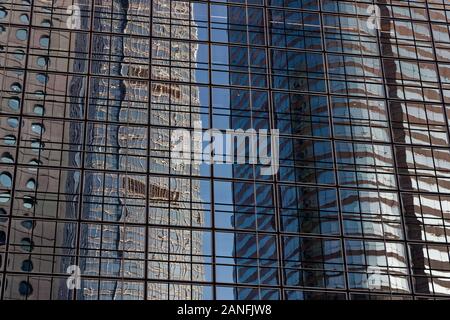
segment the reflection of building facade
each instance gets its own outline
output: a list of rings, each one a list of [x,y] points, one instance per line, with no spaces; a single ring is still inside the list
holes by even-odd
[[[449,73],[444,65],[438,71],[432,62],[434,54],[424,47],[432,46],[433,36],[448,38],[448,28],[438,24],[433,26],[434,35],[421,21],[403,22],[394,21],[400,10],[409,11],[408,6],[391,6],[379,1],[383,16],[381,34],[367,28],[366,20],[354,12],[365,12],[369,4],[346,1],[322,1],[322,27],[316,14],[279,8],[268,10],[269,40],[274,49],[269,49],[276,126],[284,135],[281,140],[280,205],[281,233],[301,233],[303,237],[283,236],[283,265],[284,285],[291,288],[285,290],[285,297],[296,299],[343,299],[345,295],[323,291],[294,290],[295,287],[341,289],[349,285],[352,299],[386,299],[386,292],[394,298],[409,299],[408,294],[448,295],[450,291],[448,271],[450,267],[444,227],[448,196],[436,196],[425,192],[446,192],[448,183],[444,168],[450,161],[448,129],[439,89],[439,71]],[[240,91],[230,91],[230,127],[245,128],[266,125],[263,110],[250,106],[251,112],[258,112],[259,118],[241,111],[255,102],[250,97],[261,85],[253,82],[254,91],[244,100]],[[253,207],[246,207],[247,214],[239,213],[247,205],[258,201],[260,194],[242,184],[234,184],[234,228],[251,229]],[[243,84],[236,63],[250,67],[250,78],[256,78],[251,55],[248,65],[246,48],[229,46],[230,84]],[[243,38],[239,24],[245,24],[245,12],[229,7],[227,15],[229,23],[228,36],[231,43],[241,43]],[[258,271],[250,264],[234,268],[236,281],[249,284],[258,283]],[[235,249],[236,258],[258,252],[258,244],[236,236]],[[329,185],[336,183],[340,186],[336,195],[333,189],[283,186],[283,182]],[[233,178],[252,178],[254,167],[234,165]],[[322,241],[310,234],[338,236],[341,228],[344,239],[341,244],[335,240]],[[234,288],[235,297],[255,298],[263,294],[256,291],[243,295],[243,290]],[[328,90],[331,106],[323,93],[327,91],[324,72],[329,74]],[[258,21],[254,10],[250,29],[257,30]],[[324,57],[315,53],[324,46],[327,53]],[[327,140],[332,134],[336,140],[334,146]],[[329,125],[329,111],[331,107],[333,127]],[[424,8],[411,8],[411,12],[423,12]],[[438,162],[442,171],[433,172]],[[422,41],[417,48],[413,39]],[[436,8],[431,15],[440,16]],[[399,186],[401,193],[392,192]],[[404,239],[413,241],[405,246]],[[407,61],[413,57],[419,61]],[[322,28],[323,44],[320,34]]]
[[[196,224],[203,227],[204,223],[201,213],[202,208],[199,204],[201,197],[198,182],[186,180],[172,181],[167,184],[167,179],[155,177],[149,183],[149,202],[155,204],[150,210],[150,222],[166,225],[189,225]],[[166,263],[164,258],[159,261],[158,256],[148,268],[148,272],[157,278],[174,279],[181,281],[202,281],[205,275],[202,264],[195,264],[183,263],[191,260],[190,255],[201,256],[203,248],[202,237],[198,234],[191,234],[186,230],[171,229],[169,238],[170,254],[168,267],[163,267]],[[152,66],[152,79],[180,82],[195,82],[195,73],[189,69],[189,63],[184,61],[197,61],[197,45],[186,42],[152,41],[152,57],[164,66],[164,59],[170,59],[173,64],[180,68],[168,68],[157,66]],[[199,92],[195,86],[178,85],[174,83],[153,83],[151,92],[152,100],[160,101],[167,97],[170,101],[170,110],[181,111],[175,118],[164,113],[157,120],[168,123],[174,129],[181,127],[190,128],[199,119],[196,115],[187,113],[185,109],[194,108],[199,104]],[[158,23],[169,17],[178,21],[177,26],[172,26],[160,24],[153,29],[153,36],[164,38],[169,30],[174,38],[189,38],[196,40],[196,27],[189,22],[194,12],[193,7],[187,2],[152,1],[154,18]],[[175,175],[198,175],[198,167],[194,165],[190,166],[175,165],[166,159],[156,158],[151,161],[150,166],[161,172],[169,172]],[[174,286],[170,288],[168,296],[171,299],[190,299],[199,300],[203,298],[203,294],[200,289],[189,286]],[[170,149],[170,131],[163,131],[155,130],[150,132],[150,143],[158,148]],[[151,244],[148,249],[149,256],[156,255],[164,244],[159,233],[149,233],[148,240]],[[165,297],[159,284],[151,283],[147,286],[149,298],[158,299]],[[164,203],[170,202],[170,215],[165,214]],[[155,103],[155,109],[159,109],[159,105]],[[200,257],[197,262],[203,262]]]
[[[88,246],[109,247],[108,259],[100,259],[100,269],[108,270],[106,275],[118,278],[143,278],[146,273],[152,276],[189,281],[194,273],[199,281],[203,277],[201,264],[194,265],[179,263],[185,261],[187,254],[202,254],[202,238],[187,234],[182,230],[173,230],[169,242],[171,250],[168,267],[164,257],[154,254],[164,243],[159,234],[150,232],[146,235],[145,228],[128,227],[127,223],[145,223],[145,200],[150,206],[150,221],[163,225],[176,224],[185,225],[192,219],[201,220],[200,216],[196,217],[195,204],[191,209],[190,202],[200,200],[198,186],[187,181],[179,183],[168,182],[165,178],[151,177],[148,185],[146,175],[135,175],[130,172],[146,172],[147,164],[145,156],[147,147],[148,127],[133,127],[131,124],[146,122],[148,114],[146,109],[149,97],[168,95],[175,109],[179,105],[196,105],[199,96],[195,90],[173,84],[156,84],[151,87],[136,78],[145,79],[150,75],[149,66],[142,63],[143,57],[162,55],[161,51],[171,53],[170,43],[151,48],[148,39],[139,37],[142,27],[148,35],[149,24],[130,21],[128,14],[144,10],[148,14],[152,5],[154,15],[164,15],[188,21],[191,13],[189,4],[183,3],[171,4],[161,1],[129,1],[125,7],[123,2],[112,3],[121,14],[118,32],[129,36],[111,38],[108,44],[101,36],[93,43],[94,47],[105,48],[118,57],[117,63],[109,62],[108,67],[100,62],[93,64],[92,68],[117,70],[125,79],[107,83],[101,77],[91,82],[98,99],[91,101],[91,107],[95,117],[102,113],[102,102],[113,96],[114,105],[108,105],[108,121],[120,123],[92,129],[89,145],[98,146],[94,148],[94,158],[86,158],[94,170],[107,167],[120,173],[98,178],[95,172],[86,177],[85,185],[89,188],[87,195],[104,194],[111,198],[108,208],[87,199],[83,212],[92,220],[103,215],[103,220],[122,223],[92,230],[90,226],[83,230],[81,236]],[[98,295],[107,299],[143,299],[144,289],[123,280],[108,281],[99,291]],[[195,174],[196,169],[175,167],[165,160],[156,158],[149,165],[177,175]],[[195,47],[186,43],[172,50],[171,59],[182,61],[196,56]],[[156,130],[149,133],[150,144],[168,147],[169,136]],[[172,296],[185,299],[202,299],[201,291],[189,288],[181,288]],[[170,72],[170,81],[189,82],[193,76],[188,68]],[[99,258],[86,258],[85,274],[95,274],[99,268]],[[192,119],[186,114],[176,120],[175,126],[189,127]],[[160,287],[149,283],[147,288],[149,296],[161,296]],[[151,78],[164,79],[166,75],[165,70],[154,67]],[[187,26],[182,26],[176,30],[175,37],[195,31]],[[166,215],[160,204],[171,202],[171,215]],[[109,152],[99,159],[98,154],[104,148],[106,135]],[[164,29],[154,33],[153,36],[164,36]],[[145,263],[146,255],[153,262],[146,267]],[[188,242],[192,242],[191,248],[184,248]],[[97,235],[107,232],[109,237]],[[147,252],[143,251],[147,240]],[[92,294],[96,290],[84,290]],[[137,110],[144,101],[143,109]],[[92,109],[93,104],[100,106]]]

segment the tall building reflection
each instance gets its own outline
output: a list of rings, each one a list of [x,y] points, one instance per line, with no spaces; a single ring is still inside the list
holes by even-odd
[[[148,131],[146,127],[134,127],[130,125],[148,122],[147,102],[149,98],[168,96],[176,109],[178,105],[198,105],[199,94],[195,87],[188,87],[175,84],[153,84],[150,92],[147,84],[131,78],[147,78],[150,74],[148,65],[143,65],[136,57],[159,56],[169,54],[172,60],[185,60],[190,58],[195,61],[196,47],[187,43],[180,44],[175,50],[168,41],[151,48],[148,42],[134,35],[149,34],[149,25],[130,21],[128,13],[145,10],[147,16],[152,6],[154,15],[167,16],[188,21],[191,13],[189,2],[171,3],[161,1],[117,1],[112,4],[117,10],[117,33],[130,36],[110,38],[108,43],[101,37],[94,39],[93,45],[101,50],[108,48],[117,58],[118,62],[94,63],[91,68],[114,71],[126,79],[106,82],[102,77],[90,82],[97,99],[90,99],[90,107],[93,119],[106,116],[112,125],[97,127],[93,124],[92,131],[88,129],[88,145],[92,146],[92,156],[85,159],[92,169],[118,170],[118,174],[105,175],[91,172],[85,180],[86,194],[108,196],[110,201],[107,205],[95,204],[95,199],[87,196],[83,210],[88,220],[99,220],[123,223],[118,225],[88,226],[81,230],[82,248],[102,248],[101,258],[86,258],[83,274],[97,275],[100,267],[100,275],[122,279],[108,282],[100,286],[98,293],[93,289],[84,291],[98,296],[102,299],[143,299],[145,288],[123,280],[125,278],[144,278],[145,273],[153,276],[188,281],[194,276],[197,281],[202,281],[202,265],[183,263],[189,255],[202,255],[202,237],[198,234],[192,235],[185,230],[170,230],[170,241],[169,267],[165,266],[166,256],[154,253],[165,244],[159,232],[149,232],[146,239],[146,230],[142,227],[128,227],[126,223],[143,223],[146,218],[145,209],[147,200],[151,210],[149,223],[164,225],[189,225],[192,218],[201,227],[203,223],[197,204],[200,198],[199,184],[188,180],[169,181],[165,178],[151,177],[148,183],[145,175],[135,175],[126,172],[147,172],[145,153],[148,142],[169,148],[167,130],[162,137],[160,131]],[[161,171],[169,171],[175,175],[196,175],[199,168],[177,167],[164,159],[156,159],[149,164]],[[178,82],[195,81],[195,75],[190,69],[171,69],[170,80]],[[181,299],[202,299],[202,290],[180,287],[172,296]],[[177,119],[162,119],[166,121],[174,120],[173,126],[190,127],[192,122],[198,121],[195,115],[185,113]],[[195,40],[195,28],[181,25],[175,31],[174,37],[192,33]],[[159,286],[150,283],[147,290],[150,297],[157,298],[164,295]],[[164,79],[168,76],[163,68],[152,68],[152,78]],[[101,102],[112,97],[114,105],[109,104],[106,111]],[[170,215],[166,214],[167,209],[157,208],[171,201]],[[164,37],[165,29],[152,33],[156,37]],[[145,271],[145,258],[152,261]]]

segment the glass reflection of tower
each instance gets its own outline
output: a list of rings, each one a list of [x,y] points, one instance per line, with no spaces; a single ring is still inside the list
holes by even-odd
[[[374,1],[380,8],[383,15],[381,32],[368,29],[366,13],[368,2],[328,1],[269,1],[266,20],[269,44],[267,65],[270,69],[273,103],[272,110],[276,126],[281,132],[281,166],[278,187],[280,191],[280,230],[282,234],[282,260],[286,299],[387,299],[387,293],[394,299],[409,299],[411,295],[448,294],[448,249],[445,245],[443,220],[448,211],[447,196],[433,194],[448,191],[444,172],[434,174],[433,169],[444,170],[449,161],[447,120],[439,87],[439,76],[448,80],[448,58],[443,54],[448,42],[448,29],[441,12],[444,6],[429,2],[418,5],[392,5],[386,1]],[[255,41],[259,22],[256,8],[243,9],[229,6],[226,13],[227,27],[229,86],[252,87],[253,92],[258,91],[253,62],[263,55],[251,54],[241,44],[264,45]],[[241,90],[229,89],[230,128],[254,128],[265,121],[249,114],[254,110],[252,95]],[[233,183],[234,225],[235,229],[249,229],[253,222],[248,205],[263,195],[242,183]],[[235,258],[257,252],[259,246],[236,232],[234,250]],[[257,283],[258,272],[251,266],[235,267],[234,281],[249,285]],[[252,167],[234,165],[233,179],[252,179],[255,172]],[[347,289],[364,291],[347,295],[311,291],[307,288]],[[427,13],[439,21],[430,28],[427,24]],[[234,289],[234,298],[243,298],[238,289]],[[432,61],[436,59],[443,63],[437,67]],[[308,10],[322,10],[320,16]],[[286,186],[283,182],[295,183],[296,187]],[[245,298],[256,298],[255,291]],[[336,238],[324,240],[323,235]]]
[[[99,76],[91,78],[89,104],[87,112],[87,119],[101,121],[87,124],[86,135],[87,152],[84,165],[91,170],[85,173],[82,217],[89,221],[101,221],[106,223],[85,223],[80,228],[80,267],[83,275],[111,278],[100,282],[85,280],[83,289],[79,294],[80,299],[143,299],[145,287],[125,280],[129,278],[143,278],[145,267],[145,227],[130,227],[129,223],[145,223],[146,175],[145,147],[147,142],[147,131],[145,127],[135,125],[145,123],[146,119],[145,101],[148,101],[148,85],[143,81],[148,75],[148,66],[142,65],[150,49],[147,41],[138,35],[148,35],[149,27],[132,18],[140,9],[149,14],[149,2],[141,1],[107,1],[95,6],[96,10],[93,28],[100,32],[114,31],[125,36],[104,36],[97,34],[92,38],[93,53],[91,71]],[[107,20],[113,11],[116,20],[112,24]],[[116,76],[120,78],[107,78],[100,75]]]
[[[184,85],[179,83],[195,82],[196,75],[194,70],[189,69],[190,61],[196,63],[198,46],[189,42],[182,42],[161,40],[152,42],[152,55],[155,59],[151,77],[162,82],[154,83],[151,90],[152,108],[159,110],[159,101],[169,102],[171,111],[178,116],[169,116],[170,112],[159,115],[153,119],[155,123],[167,123],[173,129],[182,128],[192,128],[200,119],[199,114],[186,112],[186,108],[193,110],[200,105],[199,90],[197,86]],[[149,258],[154,260],[148,268],[148,273],[153,277],[165,279],[170,278],[182,281],[203,281],[204,277],[203,265],[197,263],[190,265],[183,263],[195,256],[201,256],[203,252],[203,240],[201,234],[181,229],[173,229],[163,236],[160,232],[150,232],[148,236],[149,247],[148,252]],[[170,179],[151,176],[149,186],[150,223],[165,225],[192,225],[203,226],[205,222],[201,213],[202,207],[199,203],[201,198],[200,191],[200,185],[198,181],[183,179]],[[165,24],[159,24],[153,28],[153,36],[163,38],[168,37],[172,38],[197,40],[197,28],[191,21],[194,14],[194,5],[189,2],[160,0],[152,2],[153,10],[152,15],[158,18],[158,22],[170,18],[177,22],[171,25]],[[203,292],[199,287],[183,286],[170,286],[167,295],[167,289],[162,290],[160,285],[156,283],[148,283],[148,299],[165,299],[198,300],[203,298]],[[175,165],[166,158],[155,157],[150,159],[150,172],[169,172],[174,175],[199,175],[199,167],[195,165]],[[170,130],[151,130],[150,137],[151,148],[170,150]],[[165,244],[168,238],[170,254],[158,254]],[[165,258],[160,256],[169,256],[169,267],[163,267]],[[162,59],[170,59],[173,66],[168,68],[164,66],[169,62]],[[169,216],[165,205],[168,201],[171,202]],[[169,80],[175,83],[163,82]],[[197,262],[203,262],[200,257]]]
[[[138,14],[142,17],[149,17],[151,5],[155,14],[164,14],[179,19],[189,20],[191,12],[189,3],[179,2],[171,6],[168,1],[151,1],[133,0],[129,1],[111,1],[100,6],[98,11],[100,16],[104,7],[115,12],[114,32],[125,36],[106,38],[100,36],[93,39],[93,46],[99,50],[91,67],[97,74],[109,73],[123,79],[117,79],[97,77],[92,79],[89,112],[89,118],[107,120],[107,125],[91,124],[87,130],[88,151],[85,165],[93,170],[85,175],[83,217],[88,220],[113,222],[108,225],[83,225],[81,229],[81,252],[85,257],[80,265],[84,276],[103,276],[110,279],[99,284],[94,281],[85,281],[86,288],[82,292],[80,298],[87,299],[97,296],[102,299],[142,299],[147,288],[125,279],[130,278],[142,278],[146,275],[176,274],[179,280],[189,280],[191,272],[197,274],[198,279],[202,278],[202,266],[195,265],[196,270],[189,270],[172,263],[169,269],[164,269],[156,262],[146,266],[145,259],[159,259],[152,252],[163,246],[166,239],[156,232],[146,232],[145,227],[130,227],[129,224],[146,223],[145,205],[149,206],[151,222],[167,226],[170,220],[163,209],[159,208],[160,203],[175,201],[181,204],[175,217],[181,225],[192,218],[202,225],[201,216],[196,217],[195,204],[192,209],[188,206],[190,199],[200,199],[199,187],[193,183],[169,183],[166,178],[150,177],[148,184],[146,175],[148,165],[146,157],[148,144],[165,144],[169,138],[153,131],[148,135],[147,127],[135,124],[146,124],[152,115],[147,106],[151,96],[169,95],[173,105],[198,105],[198,92],[188,87],[175,84],[154,84],[150,89],[145,80],[151,76],[147,62],[150,56],[156,56],[162,52],[171,52],[170,42],[165,46],[152,47],[148,39],[143,37],[151,32],[151,26],[146,22],[133,21],[128,14]],[[202,254],[202,240],[200,236],[191,236],[183,230],[174,230],[170,240],[171,254],[182,262],[190,252],[184,245],[188,240],[192,242],[192,254]],[[182,175],[189,174],[190,168],[174,167],[167,161],[153,158],[150,166],[158,166],[164,171]],[[196,48],[185,42],[171,57],[177,61],[196,56]],[[171,81],[191,82],[191,70],[184,68],[171,73]],[[173,295],[185,299],[201,299],[202,294],[200,290],[181,289]],[[149,298],[163,296],[165,292],[159,292],[161,288],[149,282],[148,289]],[[188,113],[177,121],[177,125],[188,127],[193,120]],[[164,79],[164,70],[154,68],[152,72],[153,77]],[[196,32],[188,26],[177,28],[177,33]],[[94,27],[99,30],[110,26],[102,26],[100,19]],[[104,251],[99,258],[93,249],[100,248]],[[102,51],[109,52],[111,56],[102,58]],[[160,34],[154,32],[153,36],[164,36],[164,29]],[[96,172],[96,169],[107,170],[112,173]],[[149,244],[147,253],[145,247],[146,240]],[[103,195],[103,204],[97,200]],[[192,167],[193,174],[197,169]]]

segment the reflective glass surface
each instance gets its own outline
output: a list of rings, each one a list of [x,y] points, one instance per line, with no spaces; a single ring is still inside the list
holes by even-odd
[[[450,0],[220,0],[214,1],[160,0],[1,0],[0,9],[0,299],[155,300],[245,299],[254,300],[436,299],[450,296]],[[279,129],[279,172],[272,176],[263,175],[260,164],[204,164],[180,165],[171,158],[171,133],[180,128],[191,130],[200,124],[202,130]],[[82,274],[79,290],[67,286],[69,267],[76,266]],[[370,28],[374,4],[380,13],[379,28]]]

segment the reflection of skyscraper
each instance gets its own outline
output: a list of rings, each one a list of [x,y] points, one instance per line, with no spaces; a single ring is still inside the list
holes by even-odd
[[[149,187],[149,201],[154,204],[150,214],[151,222],[166,225],[192,225],[203,226],[204,222],[201,213],[202,207],[198,203],[201,199],[199,182],[188,180],[168,181],[164,178],[151,177]],[[158,256],[149,268],[149,273],[167,278],[171,278],[183,281],[202,281],[204,272],[201,264],[185,264],[189,255],[202,255],[203,247],[201,235],[180,229],[172,229],[169,244],[171,248],[169,266],[166,270],[159,261]],[[156,66],[152,66],[152,79],[169,80],[175,82],[195,82],[196,73],[188,67],[197,60],[197,44],[188,42],[166,41],[154,40],[152,44],[152,56],[158,59],[156,63],[164,64],[164,59],[171,60],[172,68],[167,68]],[[152,87],[151,98],[157,101],[167,97],[170,102],[170,107],[177,116],[171,116],[167,113],[163,113],[161,123],[167,123],[174,129],[181,127],[187,128],[193,127],[195,122],[200,121],[198,114],[191,114],[186,111],[199,105],[199,92],[197,86],[190,86],[173,83],[154,83]],[[165,38],[169,29],[173,38],[196,40],[196,26],[189,22],[195,13],[192,5],[188,2],[152,1],[153,7],[153,14],[157,22],[162,21],[166,18],[176,19],[177,25],[160,25],[154,26],[153,36],[160,38]],[[158,172],[169,172],[175,175],[199,175],[199,169],[196,165],[188,166],[176,165],[169,160],[154,158],[150,164],[151,168]],[[191,299],[198,300],[203,298],[202,290],[185,286],[175,286],[170,289],[170,299]],[[152,130],[150,134],[150,143],[170,151],[170,131]],[[150,256],[164,245],[159,233],[149,233],[148,240],[151,244],[148,252]],[[149,283],[149,296],[154,298],[163,297],[159,285]],[[165,214],[164,202],[172,201],[169,215]],[[159,105],[155,103],[154,109],[158,109]]]
[[[146,175],[135,175],[130,173],[141,172],[145,173],[148,165],[145,158],[148,132],[147,128],[132,125],[147,122],[147,103],[138,109],[149,97],[169,95],[174,108],[180,108],[176,105],[196,105],[199,98],[195,87],[188,87],[175,84],[153,84],[150,89],[145,82],[138,80],[150,77],[149,66],[144,62],[149,60],[149,55],[156,56],[168,53],[173,60],[185,61],[196,57],[196,48],[185,42],[175,49],[169,42],[153,47],[147,39],[139,36],[149,32],[148,25],[131,21],[129,13],[144,10],[148,14],[153,4],[153,15],[165,15],[182,20],[189,20],[191,12],[189,4],[181,2],[172,4],[162,1],[129,1],[125,4],[121,2],[112,2],[120,17],[116,32],[127,35],[123,37],[111,37],[108,44],[102,36],[94,40],[94,47],[106,48],[118,58],[116,62],[110,61],[107,66],[100,61],[93,63],[92,68],[101,70],[109,68],[125,78],[121,80],[111,80],[107,82],[102,78],[94,79],[91,83],[97,96],[97,100],[91,99],[92,118],[97,118],[102,111],[102,101],[113,98],[113,105],[108,105],[107,120],[114,123],[105,127],[93,126],[89,133],[90,145],[103,149],[106,135],[107,154],[101,154],[101,159],[96,155],[87,158],[87,162],[95,169],[97,164],[110,170],[118,170],[118,174],[105,175],[103,183],[95,172],[86,176],[85,187],[88,195],[103,193],[112,199],[107,209],[88,200],[90,204],[84,207],[84,213],[91,220],[97,215],[105,220],[119,223],[100,230],[94,230],[89,226],[84,229],[81,236],[89,247],[96,242],[98,232],[108,232],[108,237],[102,236],[102,242],[97,245],[110,248],[112,256],[100,261],[100,269],[108,270],[108,276],[120,278],[143,278],[146,272],[144,260],[147,253],[151,259],[153,248],[163,246],[157,232],[148,232],[148,253],[142,252],[145,246],[146,233],[144,228],[129,228],[126,223],[145,222],[145,202],[148,196],[152,220],[162,225],[177,224],[164,214],[164,209],[158,209],[159,203],[173,202],[171,210],[175,215],[169,216],[183,224],[192,219],[201,220],[201,216],[195,217],[196,209],[189,206],[190,198],[194,201],[200,197],[198,185],[190,185],[189,180],[179,183],[168,183],[166,178],[151,177],[147,185]],[[129,288],[130,284],[123,281],[109,281],[106,286],[100,288],[99,295],[106,299],[123,298],[139,299],[143,297],[142,288]],[[184,261],[187,253],[185,246],[188,240],[192,242],[193,254],[201,254],[202,248],[201,238],[195,236],[190,240],[183,230],[172,230],[177,234],[170,239],[171,255],[178,257],[174,260]],[[196,270],[187,269],[187,265],[171,263],[168,270],[161,270],[161,265],[156,262],[148,266],[147,273],[154,274],[167,272],[179,280],[190,280],[190,273],[199,274],[200,281],[202,272],[200,265],[195,265]],[[196,168],[175,167],[167,161],[155,159],[150,165],[178,175],[195,174]],[[195,79],[190,69],[171,70],[170,80],[180,82],[189,82]],[[169,139],[169,135],[161,136],[161,132],[150,130],[150,144],[165,145]],[[88,275],[99,271],[99,260],[87,258],[84,272]],[[196,121],[188,113],[176,119],[175,126],[190,127],[190,121]],[[201,292],[177,292],[178,297],[201,299]],[[151,74],[154,79],[165,79],[165,70],[154,67]],[[175,37],[195,31],[188,26],[177,27]],[[139,249],[139,254],[126,259],[129,249]],[[157,295],[158,287],[154,288],[149,284],[149,295]],[[152,35],[164,37],[164,29]],[[136,202],[143,204],[136,207]],[[125,292],[131,296],[125,297]]]
[[[102,299],[143,299],[145,287],[125,280],[129,278],[143,278],[145,267],[145,241],[145,227],[129,226],[128,223],[141,223],[145,222],[146,176],[138,173],[145,173],[146,164],[145,153],[147,130],[134,124],[145,123],[145,104],[148,94],[148,84],[143,80],[148,73],[148,67],[143,65],[148,55],[149,45],[145,38],[139,37],[143,26],[128,14],[145,7],[140,8],[141,1],[108,1],[96,6],[95,30],[116,32],[125,36],[110,36],[99,34],[93,35],[92,44],[95,59],[91,64],[91,70],[98,75],[90,80],[90,92],[87,116],[91,121],[86,128],[87,152],[84,165],[91,170],[85,173],[82,217],[89,221],[105,222],[108,224],[92,223],[83,224],[80,228],[80,267],[83,274],[87,276],[111,277],[111,281],[84,281],[84,288],[79,294],[79,298],[90,299],[98,297]],[[116,23],[110,25],[107,21],[112,9],[115,13]],[[119,77],[114,79],[100,76],[103,74]],[[147,31],[144,26],[143,32]]]
[[[296,299],[344,299],[344,295],[310,291],[303,288],[345,288],[348,282],[349,288],[381,294],[350,294],[351,299],[384,299],[382,293],[399,294],[398,298],[410,298],[401,294],[430,294],[434,293],[449,294],[447,276],[433,280],[431,265],[443,257],[446,262],[438,268],[448,269],[448,251],[442,244],[433,246],[438,254],[430,254],[426,243],[402,243],[403,238],[413,241],[446,241],[442,235],[443,229],[426,226],[425,211],[436,223],[443,213],[440,209],[446,196],[416,195],[411,191],[426,192],[425,185],[440,184],[440,189],[434,187],[435,192],[445,189],[446,182],[422,177],[422,184],[410,175],[418,160],[425,176],[431,174],[433,160],[448,163],[449,155],[423,148],[434,139],[436,146],[449,147],[442,106],[437,105],[441,99],[437,91],[438,71],[428,61],[433,60],[431,52],[413,47],[412,38],[420,39],[430,45],[432,36],[429,29],[414,17],[407,23],[395,22],[395,9],[380,1],[383,31],[377,39],[376,30],[367,30],[366,17],[351,16],[356,12],[365,12],[369,4],[353,2],[322,1],[322,23],[317,15],[307,10],[317,7],[314,1],[268,9],[269,60],[275,126],[282,132],[280,151],[281,163],[278,187],[280,191],[280,229],[283,241],[283,267],[284,285],[301,289],[286,288],[284,297]],[[249,94],[230,89],[230,127],[235,128],[254,128],[263,119],[251,116],[260,112]],[[256,33],[258,22],[256,11],[246,11],[231,7],[227,11],[229,43],[251,42],[251,35]],[[229,45],[229,84],[247,85],[238,72],[248,66],[250,79],[256,70],[250,63],[257,58],[248,53],[245,47]],[[235,182],[233,226],[238,229],[252,229],[253,216],[239,213],[242,203],[252,203],[252,189]],[[236,281],[248,284],[258,283],[256,271],[252,266],[235,268]],[[235,243],[235,257],[258,251],[258,245],[243,238]],[[252,178],[256,171],[250,166],[234,166],[233,178]],[[342,243],[332,240],[327,243],[317,239],[322,235],[343,237]],[[430,120],[436,124],[436,135],[425,132]],[[253,93],[264,87],[251,82]],[[345,259],[347,274],[344,273],[342,250],[346,252]],[[415,56],[419,63],[402,60]],[[241,290],[236,288],[234,296],[242,298]],[[297,188],[285,186],[285,182],[298,184]],[[241,30],[242,24],[247,26],[247,35]],[[328,52],[324,55],[314,53],[323,49]],[[397,178],[401,192],[395,192]],[[404,40],[404,46],[396,44],[398,39]],[[329,111],[333,117],[331,127],[329,123]],[[341,188],[325,188],[336,184]],[[299,233],[300,237],[293,237],[290,233]],[[377,41],[382,52],[380,60]],[[251,298],[259,295],[253,290]],[[327,89],[325,71],[329,79]],[[433,27],[442,31],[442,25]],[[338,139],[331,144],[330,137]],[[256,193],[256,203],[261,195]],[[438,116],[432,121],[431,114]]]

